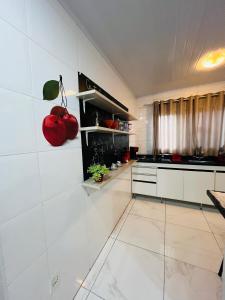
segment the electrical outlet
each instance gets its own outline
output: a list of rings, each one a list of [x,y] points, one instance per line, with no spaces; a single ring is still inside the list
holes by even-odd
[[[60,278],[59,274],[57,274],[53,276],[51,282],[51,291],[53,294],[53,292],[59,284],[60,282]]]

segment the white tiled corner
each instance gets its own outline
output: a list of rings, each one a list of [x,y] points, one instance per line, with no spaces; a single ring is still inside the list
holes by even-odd
[[[50,282],[48,273],[47,258],[45,254],[33,262],[32,265],[16,278],[16,279],[13,283],[9,285],[8,290],[9,300],[21,299],[26,300],[39,300],[41,299],[46,300],[50,300]]]
[[[1,54],[0,59],[0,69],[4,71],[0,79],[0,86],[4,88],[23,93],[30,94],[31,90],[31,72],[28,57],[28,39],[21,33],[16,30],[11,26],[4,21],[0,20],[0,35],[3,42],[0,45],[0,50]]]
[[[33,209],[26,212],[8,222],[3,225],[1,229],[2,245],[4,264],[6,275],[8,285],[13,282],[19,274],[25,270],[37,258],[45,251],[45,239],[43,225],[43,213],[41,204]]]
[[[76,184],[81,183],[83,179],[82,174],[82,157],[81,148],[75,149],[67,149],[54,151],[40,152],[39,155],[39,162],[41,181],[42,192],[42,196],[44,201],[49,200],[50,198],[68,190],[71,186],[75,186]]]
[[[158,300],[163,300],[164,257],[155,253],[117,241],[116,241],[94,285],[92,291],[104,299],[111,300],[120,300],[125,299],[134,300],[138,299],[147,300],[151,299]]]
[[[54,1],[39,0],[39,1],[34,0],[30,0],[28,6],[28,31],[31,38],[45,49],[46,49],[70,66],[72,70],[77,70],[77,40],[75,24],[69,21],[70,16],[63,14],[61,6]],[[46,35],[46,28],[48,33]]]
[[[32,74],[32,95],[40,100],[43,99],[43,87],[46,81],[51,80],[59,80],[59,75],[62,75],[64,87],[67,95],[71,96],[70,105],[72,100],[77,102],[78,101],[75,96],[78,91],[77,75],[75,71],[70,69],[56,58],[51,55],[46,51],[38,46],[38,45],[31,41],[30,40],[29,45],[31,58]],[[59,96],[57,99],[51,102],[57,105],[59,105],[61,99],[59,94]]]
[[[140,216],[129,215],[124,224],[122,229],[119,234],[118,239],[119,240],[132,244],[136,246],[150,250],[159,253],[164,254],[164,233],[165,225],[163,222],[147,218],[139,217]]]
[[[85,282],[81,285],[83,286],[89,290],[91,290],[92,287],[100,271],[103,266],[106,259],[109,253],[110,252],[115,241],[114,239],[110,238],[109,238],[101,252],[98,257],[91,269],[84,281]]]
[[[0,176],[3,180],[0,184],[0,197],[1,201],[0,220],[0,224],[7,221],[21,213],[25,212],[39,204],[41,195],[38,165],[37,156],[36,154],[25,154],[27,155],[11,156],[6,156],[0,157]]]
[[[42,124],[45,117],[50,114],[50,112],[53,106],[55,106],[55,102],[54,105],[51,100],[51,102],[47,101],[40,101],[36,100],[38,101],[34,101],[34,109],[35,121],[35,125],[37,140],[37,147],[39,151],[43,151],[56,150],[71,148],[81,148],[81,141],[80,132],[78,132],[78,134],[76,138],[72,140],[67,140],[62,146],[58,147],[54,147],[51,145],[49,143],[45,138],[43,134],[42,128]],[[80,118],[79,113],[71,109],[68,109],[70,113],[74,115],[77,119],[78,123]],[[60,103],[59,101],[57,105],[61,104]]]
[[[170,258],[166,257],[165,260],[165,294],[164,299],[167,300],[188,300],[192,299],[201,300],[222,300],[222,284],[221,280],[216,273],[211,272]]]
[[[7,0],[9,1],[4,1],[4,5],[1,5],[0,16],[3,19],[14,26],[19,30],[25,32],[27,31],[26,14],[26,0]]]
[[[4,89],[0,89],[0,102],[1,110],[0,129],[1,127],[0,135],[0,139],[5,142],[1,142],[0,155],[16,154],[34,152],[36,149],[36,142],[34,121],[33,104],[30,97],[25,96],[25,95],[9,91]]]

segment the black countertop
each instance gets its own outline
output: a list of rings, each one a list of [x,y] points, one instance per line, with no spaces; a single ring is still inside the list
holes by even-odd
[[[152,155],[146,154],[138,154],[137,157],[137,162],[154,163],[161,164],[159,163],[166,164],[178,164],[193,165],[212,166],[225,166],[225,160],[221,160],[216,157],[198,157],[184,156],[178,161],[173,161],[171,155],[160,155],[156,157]]]

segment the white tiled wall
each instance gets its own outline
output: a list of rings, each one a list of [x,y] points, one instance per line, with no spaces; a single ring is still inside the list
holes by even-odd
[[[68,99],[69,110],[79,118],[79,105],[75,95],[78,90],[77,71],[84,73],[130,108],[134,112],[134,97],[114,70],[80,30],[55,0],[9,0],[1,2],[0,17],[0,33],[1,37],[0,50],[0,107],[1,111],[0,128],[0,292],[0,300],[25,300],[72,299],[95,257],[89,253],[90,236],[88,232],[89,216],[97,220],[98,212],[93,211],[91,198],[87,201],[85,192],[81,186],[82,176],[82,160],[80,136],[60,147],[55,148],[49,145],[44,138],[41,130],[42,120],[50,111],[52,106],[61,103],[59,99],[49,102],[42,101],[42,87],[46,80],[58,79],[58,75],[62,73]],[[51,290],[51,280],[58,275],[58,282],[55,288]],[[102,234],[96,230],[95,235]]]

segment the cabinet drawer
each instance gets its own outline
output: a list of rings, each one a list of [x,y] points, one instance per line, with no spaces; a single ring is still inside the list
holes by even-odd
[[[132,192],[135,193],[145,195],[152,196],[156,196],[156,184],[152,183],[141,182],[137,182],[133,181],[132,184]]]
[[[156,177],[157,179],[156,175],[147,175],[137,174],[133,174],[132,176],[132,180],[137,180],[149,182],[156,182]]]
[[[155,175],[157,174],[157,170],[156,168],[140,167],[133,167],[132,169],[132,173],[135,174],[144,174]]]

